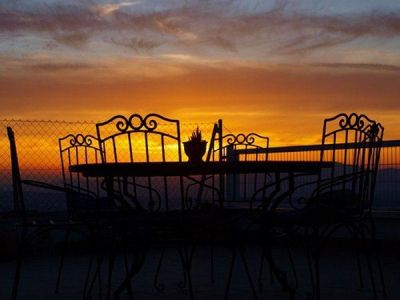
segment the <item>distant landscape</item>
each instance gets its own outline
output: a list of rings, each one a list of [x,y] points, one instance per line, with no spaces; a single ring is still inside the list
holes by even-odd
[[[383,168],[378,174],[375,197],[374,208],[378,210],[400,210],[400,204],[398,200],[400,193],[400,168]],[[62,193],[45,191],[31,188],[26,188],[26,204],[29,209],[44,211],[58,211],[66,209],[65,198]],[[12,202],[13,196],[10,172],[4,172],[4,169],[0,178],[0,211],[8,211],[12,210]],[[50,170],[44,171],[42,170],[38,172],[30,172],[28,178],[48,182],[55,184],[62,185],[61,171],[57,170]],[[309,193],[309,191],[304,191],[304,193]],[[307,196],[305,195],[295,195],[298,196]]]

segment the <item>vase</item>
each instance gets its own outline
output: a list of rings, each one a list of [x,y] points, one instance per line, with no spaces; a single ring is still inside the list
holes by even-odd
[[[204,141],[197,142],[189,141],[184,142],[183,141],[185,154],[188,156],[188,161],[191,162],[201,162],[206,150],[207,141],[202,140]]]

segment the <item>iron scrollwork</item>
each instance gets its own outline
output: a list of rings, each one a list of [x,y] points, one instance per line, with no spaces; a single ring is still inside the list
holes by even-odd
[[[266,137],[261,136],[255,133],[250,133],[246,135],[242,133],[236,135],[232,134],[228,134],[223,137],[228,145],[253,145],[255,142],[257,138],[264,139],[268,141],[268,138]]]
[[[380,123],[374,122],[376,121],[369,119],[366,115],[362,114],[359,115],[353,112],[349,114],[341,113],[331,118],[325,120],[325,125],[329,122],[337,120],[339,127],[344,130],[347,129],[352,129],[364,132],[371,137],[375,137],[383,134],[383,128]]]
[[[161,123],[159,123],[160,120],[177,123],[179,121],[166,118],[157,114],[152,113],[145,116],[142,116],[138,114],[132,114],[131,116],[127,117],[120,115],[115,116],[108,120],[104,122],[98,124],[98,126],[103,126],[115,122],[115,127],[120,133],[124,133],[130,131],[130,130],[135,131],[142,131],[140,130],[149,131],[155,131]]]
[[[60,142],[67,140],[68,146],[71,147],[76,147],[80,146],[85,147],[96,147],[97,138],[91,135],[75,134],[77,135],[71,134],[59,139]]]

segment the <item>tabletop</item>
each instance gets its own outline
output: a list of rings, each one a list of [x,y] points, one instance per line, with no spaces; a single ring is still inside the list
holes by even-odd
[[[289,173],[294,172],[317,173],[324,168],[328,168],[333,166],[331,162],[309,161],[232,161],[228,162],[200,162],[196,163],[188,162],[141,162],[127,163],[129,162],[113,163],[83,164],[73,165],[69,167],[70,172],[76,172],[81,173],[85,176],[90,177],[105,177],[110,176],[114,177],[133,176],[139,177],[156,176],[184,176],[197,175],[226,174],[235,173],[239,174],[260,173]]]

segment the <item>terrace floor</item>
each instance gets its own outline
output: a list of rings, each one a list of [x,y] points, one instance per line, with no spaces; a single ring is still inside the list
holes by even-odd
[[[54,292],[59,255],[58,250],[51,253],[32,255],[25,260],[20,289],[19,299],[81,299],[83,287],[90,255],[87,251],[75,250],[67,254],[60,292],[56,296]],[[365,262],[363,263],[364,288],[360,289],[353,248],[346,242],[339,240],[330,245],[321,261],[322,299],[374,299]],[[165,286],[165,290],[161,293],[153,287],[153,279],[161,249],[154,248],[149,251],[144,267],[133,282],[133,299],[189,299],[187,290],[179,287],[179,283],[182,279],[181,267],[179,257],[174,249],[167,250],[160,276],[160,280]],[[220,246],[215,249],[215,283],[211,284],[209,274],[209,247],[203,246],[196,251],[193,262],[193,279],[195,298],[208,300],[223,299],[231,252],[230,248]],[[382,244],[381,257],[384,268],[388,295],[387,299],[400,299],[400,243],[387,241]],[[253,245],[246,251],[251,273],[255,282],[259,299],[288,299],[288,295],[282,292],[277,282],[271,282],[267,265],[264,271],[262,288],[258,286],[257,277],[260,260],[260,250],[257,245]],[[309,299],[311,288],[308,269],[304,253],[301,248],[294,248],[293,253],[299,280],[299,288],[295,299]],[[241,263],[238,259],[235,269],[229,299],[252,299],[251,291]],[[0,262],[0,299],[9,299],[14,272],[14,261],[5,259]],[[124,271],[122,254],[118,258],[112,285],[115,289],[123,277]],[[288,266],[288,256],[285,248],[277,245],[274,249],[275,260],[283,266]],[[93,299],[99,299],[98,290],[98,284],[93,290]],[[102,287],[105,291],[106,268],[104,268]],[[379,290],[379,299],[385,298]],[[124,293],[121,299],[130,299]]]

